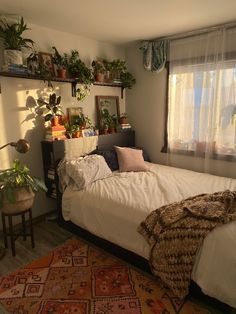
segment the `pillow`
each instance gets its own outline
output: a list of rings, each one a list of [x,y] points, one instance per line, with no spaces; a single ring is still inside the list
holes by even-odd
[[[89,155],[84,157],[76,158],[66,161],[66,172],[69,177],[73,180],[76,185],[76,189],[80,190],[86,187],[92,183],[98,180],[106,178],[112,174],[112,172],[105,161],[105,159],[101,156],[95,154],[93,155]]]
[[[147,171],[148,169],[143,158],[142,151],[142,150],[125,147],[114,146],[117,153],[119,166],[119,170],[120,172],[133,171]]]
[[[142,154],[144,159],[144,161],[150,162],[150,158],[148,154],[143,148],[137,147],[130,147],[132,148],[142,150]]]
[[[119,166],[116,151],[114,150],[98,150],[94,153],[103,156],[110,169],[113,171],[115,171],[119,169]]]

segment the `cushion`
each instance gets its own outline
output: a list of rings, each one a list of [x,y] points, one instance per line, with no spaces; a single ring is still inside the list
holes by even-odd
[[[148,169],[147,165],[146,165],[143,157],[142,150],[138,149],[134,149],[132,148],[115,146],[115,149],[117,153],[118,160],[119,166],[119,170],[120,172],[133,171],[147,171]]]
[[[110,169],[113,171],[115,171],[119,169],[119,166],[116,151],[114,150],[98,150],[94,153],[103,156]]]
[[[93,155],[89,155],[84,157],[74,158],[66,161],[66,172],[69,177],[74,181],[77,190],[80,190],[86,187],[92,183],[98,180],[106,178],[112,174],[112,172],[105,161],[105,159],[101,156],[95,154]]]

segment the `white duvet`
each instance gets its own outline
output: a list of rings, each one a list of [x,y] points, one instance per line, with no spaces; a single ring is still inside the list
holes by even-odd
[[[148,163],[151,171],[145,172],[126,172],[122,173],[114,172],[112,176],[95,182],[88,187],[80,191],[72,191],[68,186],[63,195],[62,206],[64,219],[69,220],[94,234],[121,246],[147,259],[149,258],[150,248],[145,239],[136,231],[139,224],[153,210],[161,206],[199,194],[227,190],[236,190],[236,179],[225,178],[156,164]],[[202,246],[198,253],[192,274],[192,278],[202,289],[205,293],[218,299],[236,308],[236,222],[232,222],[215,229],[206,237]]]

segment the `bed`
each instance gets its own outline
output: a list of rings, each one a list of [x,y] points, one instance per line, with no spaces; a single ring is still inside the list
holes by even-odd
[[[144,260],[148,261],[150,253],[150,247],[146,241],[137,231],[139,225],[151,211],[164,205],[179,201],[191,196],[204,193],[211,193],[227,190],[236,191],[236,179],[225,178],[147,162],[146,163],[150,171],[144,172],[122,172],[114,171],[112,175],[102,180],[97,180],[82,190],[76,191],[68,186],[63,193],[62,202],[61,221],[66,224],[77,226],[86,233],[94,235],[99,238],[123,248],[128,252],[132,252],[133,258],[137,256],[141,257],[140,261]],[[216,228],[207,236],[197,254],[192,274],[192,279],[202,290],[205,294],[236,308],[236,274],[235,270],[236,260],[235,246],[236,240],[236,221],[234,221]]]

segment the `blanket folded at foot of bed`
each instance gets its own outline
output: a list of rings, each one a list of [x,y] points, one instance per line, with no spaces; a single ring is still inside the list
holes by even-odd
[[[209,194],[204,194],[191,197],[182,201],[163,206],[149,214],[145,220],[139,225],[138,230],[146,239],[152,248],[151,252],[150,261],[153,273],[159,277],[165,285],[167,285],[178,298],[182,299],[188,294],[192,271],[196,254],[205,236],[215,227],[236,219],[236,191],[232,192],[226,189],[226,191]]]

